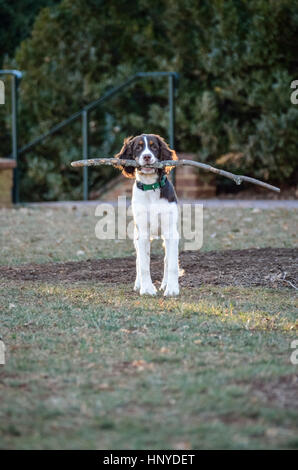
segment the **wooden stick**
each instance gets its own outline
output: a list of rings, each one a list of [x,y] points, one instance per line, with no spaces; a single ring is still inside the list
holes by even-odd
[[[167,160],[144,166],[142,167],[163,169],[162,168],[166,167],[193,166],[228,178],[234,181],[238,186],[244,181],[260,186],[279,193],[280,192],[280,188],[271,185],[262,181],[247,176],[234,174],[211,166],[203,163],[190,160]],[[138,168],[142,166],[134,160],[127,160],[115,158],[99,158],[93,159],[75,161],[70,164],[74,167],[94,166],[107,165],[113,166],[119,169],[123,168],[125,166],[130,166]]]

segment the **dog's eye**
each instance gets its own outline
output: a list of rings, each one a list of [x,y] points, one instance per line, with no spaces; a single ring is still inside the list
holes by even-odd
[[[151,144],[151,148],[154,150],[158,149],[157,148],[156,144],[152,143],[154,144]]]

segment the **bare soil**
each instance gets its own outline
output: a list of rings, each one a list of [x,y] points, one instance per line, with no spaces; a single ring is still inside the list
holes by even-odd
[[[195,251],[185,251],[180,254],[180,267],[185,271],[179,280],[182,287],[197,287],[203,285],[232,286],[239,286],[248,287],[253,286],[293,288],[293,284],[297,287],[297,279],[298,265],[297,261],[298,249],[292,248],[262,248],[256,249],[216,251],[203,252]],[[10,267],[0,266],[0,280],[56,282],[67,282],[90,281],[113,284],[132,284],[135,277],[135,256],[121,258],[97,259],[60,263],[35,264],[31,263]],[[153,255],[151,259],[151,271],[153,282],[161,281],[163,268],[163,261],[161,257]]]

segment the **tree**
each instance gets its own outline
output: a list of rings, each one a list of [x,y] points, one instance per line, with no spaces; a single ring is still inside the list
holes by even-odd
[[[32,28],[32,25],[37,14],[43,7],[56,4],[61,0],[16,0],[10,1],[4,0],[0,0],[0,15],[1,19],[0,42],[0,68],[1,68],[5,55],[12,56],[16,48],[22,40],[29,36]]]
[[[290,82],[296,78],[297,60],[294,47],[298,22],[295,3],[290,0],[273,1],[259,0],[169,1],[140,0],[132,4],[127,0],[110,1],[92,0],[84,3],[79,0],[63,0],[60,5],[42,10],[35,21],[31,37],[23,42],[17,52],[14,64],[26,72],[21,89],[21,139],[26,143],[90,101],[99,97],[108,89],[138,71],[174,70],[180,73],[180,83],[177,104],[177,150],[196,152],[198,159],[212,163],[219,159],[229,171],[237,170],[276,183],[293,181],[297,173],[296,149],[298,108],[290,102]],[[115,154],[125,136],[148,131],[167,135],[167,95],[165,82],[142,81],[92,114],[90,129],[91,146],[90,156],[106,156]],[[23,198],[50,199],[79,197],[81,190],[81,177],[68,167],[71,160],[81,158],[81,130],[78,122],[67,130],[25,156],[22,161],[23,183]],[[111,169],[90,172],[92,188],[100,186],[112,176]]]
[[[9,62],[9,57],[13,56],[18,45],[30,35],[34,20],[38,13],[43,7],[56,4],[61,0],[16,0],[10,1],[4,0],[0,0],[0,16],[1,20],[0,39],[0,70],[4,61]],[[10,152],[11,133],[10,112],[10,105],[9,98],[7,98],[5,108],[0,106],[0,147],[2,156]],[[1,80],[5,80],[6,92],[6,96],[10,97],[10,78],[1,76]]]

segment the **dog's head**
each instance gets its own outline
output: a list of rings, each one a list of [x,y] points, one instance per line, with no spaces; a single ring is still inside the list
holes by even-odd
[[[141,165],[152,164],[158,161],[173,160],[178,160],[178,158],[175,151],[170,148],[163,138],[158,135],[152,134],[143,134],[138,136],[125,139],[121,151],[114,157],[121,159],[134,159]],[[167,168],[160,170],[153,168],[139,168],[137,171],[144,174],[152,174],[157,173],[162,174],[170,172],[172,167],[167,167]],[[136,169],[135,167],[124,167],[122,173],[125,177],[134,177]]]

